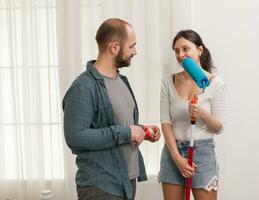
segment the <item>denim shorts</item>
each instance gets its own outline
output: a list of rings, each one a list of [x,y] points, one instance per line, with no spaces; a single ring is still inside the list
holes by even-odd
[[[199,188],[206,189],[208,192],[212,189],[217,190],[218,185],[219,169],[218,164],[216,160],[215,149],[215,144],[213,139],[206,139],[204,140],[198,140],[194,141],[194,156],[193,161],[197,166],[196,171],[195,169],[195,174],[192,178],[192,188]],[[160,170],[158,178],[159,182],[172,184],[179,185],[186,185],[186,178],[183,177],[171,156],[166,144],[163,149],[160,164]],[[177,141],[178,150],[181,155],[187,158],[188,157],[188,153],[189,141]]]

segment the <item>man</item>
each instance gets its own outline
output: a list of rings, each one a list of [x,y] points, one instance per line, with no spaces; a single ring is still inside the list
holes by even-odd
[[[101,200],[115,200],[134,199],[136,188],[136,180],[141,181],[147,180],[143,159],[138,147],[145,138],[145,133],[142,126],[138,125],[138,107],[133,93],[126,77],[121,75],[117,69],[130,66],[132,57],[136,54],[136,37],[132,26],[125,21],[115,18],[105,20],[99,28],[96,35],[96,39],[99,51],[98,56],[96,61],[89,61],[87,65],[87,70],[78,77],[73,83],[67,92],[63,100],[65,139],[72,152],[77,155],[76,163],[78,167],[76,177],[77,191],[79,200],[97,199]],[[156,136],[150,141],[154,142],[158,140],[160,136],[160,131],[158,127],[152,126]]]

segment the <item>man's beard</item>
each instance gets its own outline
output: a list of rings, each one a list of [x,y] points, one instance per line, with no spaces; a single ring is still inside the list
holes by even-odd
[[[115,64],[117,68],[127,67],[130,66],[131,62],[131,59],[133,56],[128,57],[127,59],[123,59],[123,52],[124,51],[120,50],[115,60]]]

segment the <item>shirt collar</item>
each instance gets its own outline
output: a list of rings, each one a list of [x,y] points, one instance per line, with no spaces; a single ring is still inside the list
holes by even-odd
[[[94,64],[96,61],[97,60],[91,60],[87,62],[87,70],[89,70],[89,71],[95,78],[96,79],[103,79],[103,77],[98,71],[95,67]],[[117,72],[119,76],[119,72],[120,72],[117,68]]]

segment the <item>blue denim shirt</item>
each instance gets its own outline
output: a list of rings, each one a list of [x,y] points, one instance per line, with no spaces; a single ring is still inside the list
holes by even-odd
[[[64,122],[64,131],[66,143],[72,151],[72,153],[77,155],[76,162],[78,169],[76,175],[76,182],[77,186],[84,186],[93,185],[111,194],[119,196],[125,196],[129,199],[132,199],[132,189],[123,152],[121,146],[122,144],[131,142],[131,131],[129,126],[119,125],[115,123],[114,115],[111,103],[107,93],[103,78],[93,65],[95,61],[89,61],[87,64],[87,70],[80,75],[73,83],[63,98]],[[134,95],[127,79],[125,76],[120,76],[129,89],[135,102],[134,116],[134,123],[138,125],[138,110],[136,101]],[[141,153],[139,152],[140,175],[137,181],[142,181],[147,180],[143,159]]]

